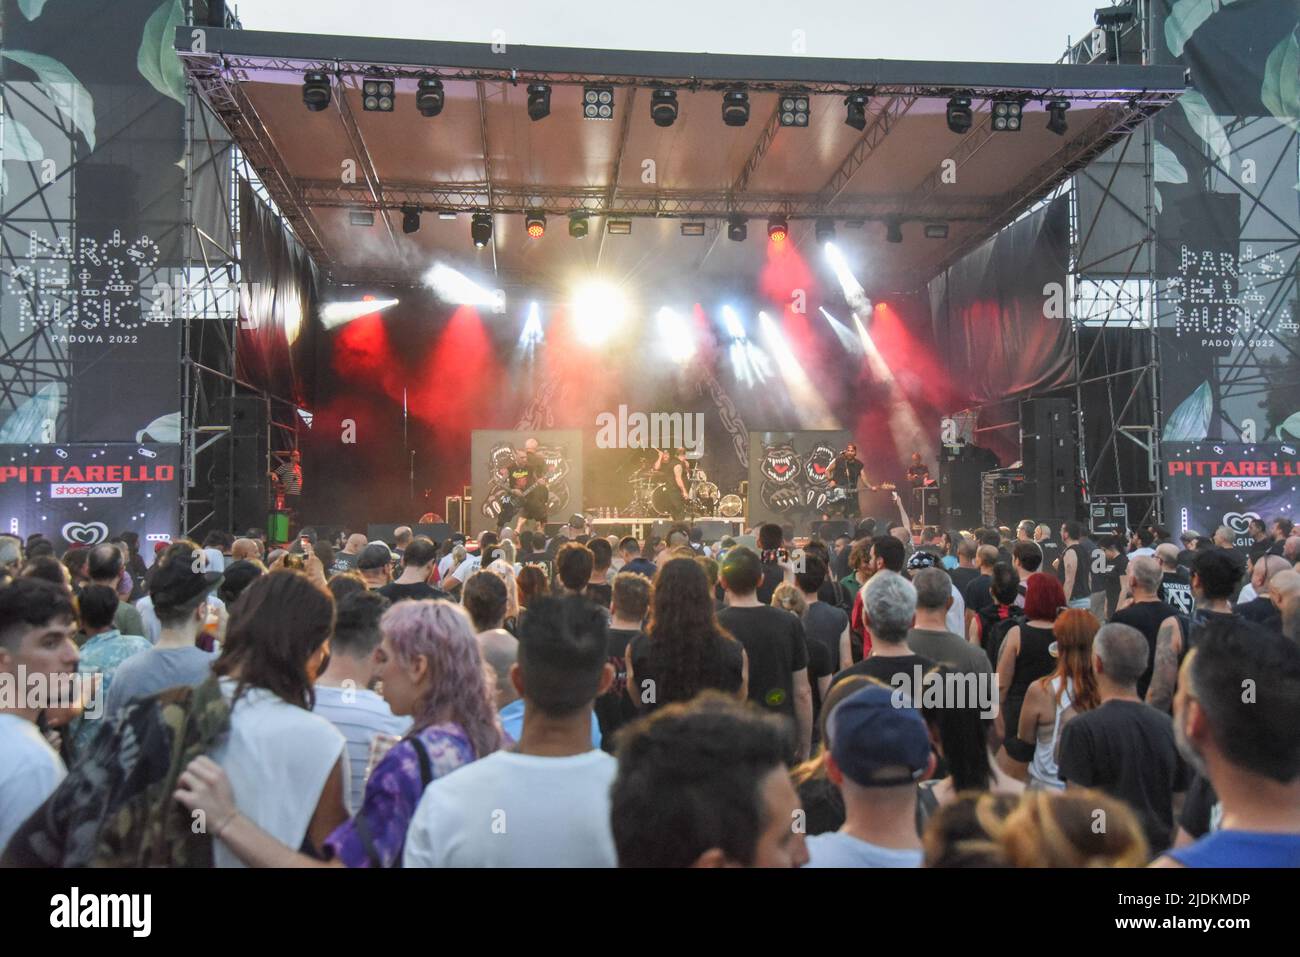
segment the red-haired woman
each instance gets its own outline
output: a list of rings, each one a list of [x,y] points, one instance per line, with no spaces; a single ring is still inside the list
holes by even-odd
[[[1043,573],[1035,573],[1026,581],[1025,622],[1009,629],[1000,647],[996,666],[1001,707],[996,724],[997,734],[1003,739],[1015,737],[1019,728],[1020,713],[1027,691],[1032,683],[1056,671],[1056,662],[1049,650],[1054,640],[1053,627],[1056,619],[1066,603],[1063,588],[1057,579]]]
[[[1056,668],[1054,674],[1037,680],[1028,687],[1020,713],[1017,737],[1006,740],[1002,763],[1009,772],[1027,782],[1031,788],[1064,789],[1057,766],[1057,749],[1064,723],[1076,714],[1096,708],[1100,703],[1097,681],[1091,664],[1093,640],[1102,623],[1087,610],[1070,609],[1061,613],[1054,625]]]

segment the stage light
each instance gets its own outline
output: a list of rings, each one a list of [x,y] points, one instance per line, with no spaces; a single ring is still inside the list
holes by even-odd
[[[541,238],[545,232],[546,220],[544,212],[539,210],[531,210],[526,215],[526,228],[527,234],[530,238],[535,239]]]
[[[677,91],[661,88],[653,90],[650,111],[653,122],[659,127],[669,127],[674,123],[678,115]]]
[[[589,232],[589,217],[587,213],[573,213],[569,219],[568,232],[571,237],[580,239],[586,237]]]
[[[729,239],[736,242],[743,242],[747,237],[747,222],[746,217],[735,215],[728,218],[727,233]]]
[[[947,239],[949,234],[949,227],[947,223],[929,223],[924,226],[924,234],[927,238],[936,239]]]
[[[480,285],[457,270],[439,261],[423,277],[424,284],[432,289],[439,298],[448,303],[456,305],[466,305],[487,308],[496,313],[504,312],[506,303],[503,291],[499,289],[493,290]]]
[[[734,308],[728,305],[723,305],[722,310],[724,325],[729,335],[734,339],[744,340],[747,336],[743,323],[739,315]]]
[[[867,124],[867,114],[866,109],[870,98],[865,92],[857,91],[846,96],[844,102],[846,106],[846,116],[845,123],[862,132]]]
[[[1067,112],[1071,104],[1065,99],[1054,99],[1049,102],[1047,106],[1049,117],[1046,128],[1051,132],[1062,136],[1068,131]]]
[[[657,315],[658,330],[666,353],[675,362],[682,364],[686,363],[695,355],[696,349],[689,325],[681,315],[667,307],[660,309]]]
[[[578,340],[589,346],[600,346],[622,325],[626,317],[627,303],[622,290],[608,281],[596,280],[584,284],[575,291],[571,304],[574,327]]]
[[[783,95],[780,102],[779,125],[785,127],[807,127],[809,123],[809,99],[806,95],[797,93]]]
[[[392,112],[394,107],[394,79],[386,77],[368,77],[363,80],[362,90],[363,94],[363,111]]]
[[[311,71],[304,75],[302,94],[304,104],[309,111],[317,112],[326,109],[330,103],[331,95],[330,82],[327,73],[320,71]]]
[[[1010,99],[998,99],[992,101],[992,127],[995,131],[1016,132],[1021,128],[1022,113],[1023,107],[1021,101]]]
[[[400,301],[396,299],[375,300],[371,296],[358,301],[343,301],[327,303],[321,307],[320,313],[322,325],[329,331],[363,316],[383,311]]]
[[[550,109],[551,88],[549,84],[543,83],[532,83],[527,88],[527,111],[531,120],[538,121],[549,115]]]
[[[611,219],[607,221],[607,230],[610,235],[629,235],[632,230],[632,221],[629,219]]]
[[[900,221],[896,220],[887,221],[886,228],[886,238],[887,242],[897,244],[903,242],[903,236]]]
[[[457,218],[457,213],[452,210],[442,210],[438,212],[438,220],[449,221],[455,221]]]
[[[372,211],[358,210],[351,210],[349,213],[349,221],[351,225],[358,226],[374,226],[374,214]]]
[[[473,215],[471,222],[471,237],[475,248],[483,248],[491,241],[493,224],[491,214],[479,212]]]
[[[583,96],[583,116],[588,119],[613,120],[614,91],[612,86],[585,86]]]
[[[788,225],[787,220],[783,217],[777,216],[769,219],[767,231],[770,241],[778,243],[783,243],[787,237],[788,233]]]
[[[823,307],[819,307],[819,311],[824,316],[843,348],[849,353],[862,354],[862,345],[859,339],[854,336],[843,323],[837,319]]]
[[[973,124],[973,114],[971,106],[971,98],[967,96],[954,96],[948,101],[946,115],[948,128],[954,133],[961,134],[968,132]]]
[[[818,243],[823,245],[834,241],[836,236],[836,231],[834,221],[827,218],[818,218],[815,223],[815,236]]]
[[[545,339],[541,324],[540,315],[540,305],[535,301],[530,303],[528,315],[520,335],[519,346],[526,348],[534,347]]]
[[[681,236],[705,236],[706,226],[705,222],[692,221],[687,222],[683,222],[680,227]]]
[[[420,227],[421,208],[417,206],[404,206],[401,208],[402,216],[402,228],[404,233],[409,234],[417,232]]]
[[[729,126],[738,127],[746,125],[750,114],[750,108],[748,94],[744,89],[728,90],[724,95],[722,103],[722,115],[724,123]]]
[[[423,77],[417,83],[416,106],[419,113],[426,117],[435,117],[441,113],[445,104],[445,94],[442,82],[437,77]]]

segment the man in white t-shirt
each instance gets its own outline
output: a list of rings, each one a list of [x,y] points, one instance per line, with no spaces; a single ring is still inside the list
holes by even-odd
[[[614,758],[591,745],[590,730],[593,700],[609,688],[615,676],[607,658],[607,618],[597,606],[578,596],[558,598],[548,596],[534,599],[524,620],[517,661],[510,671],[511,680],[525,702],[523,730],[515,751],[499,750],[432,782],[424,792],[407,833],[404,855],[405,867],[614,867],[617,861],[610,826],[610,788],[617,767]]]
[[[328,719],[346,738],[350,774],[344,790],[349,813],[354,814],[361,808],[372,744],[379,734],[402,737],[411,725],[410,717],[394,715],[386,701],[371,689],[376,671],[375,653],[382,640],[379,623],[390,602],[377,592],[366,591],[350,594],[338,603],[334,631],[331,639],[329,664],[316,683],[314,712]]]
[[[37,728],[36,722],[41,709],[60,703],[48,697],[60,687],[51,679],[44,695],[36,695],[34,679],[75,674],[80,657],[73,639],[77,626],[74,609],[67,591],[49,582],[33,578],[20,578],[0,591],[0,681],[8,685],[12,694],[0,706],[0,853],[26,819],[43,804],[67,773],[63,760]]]

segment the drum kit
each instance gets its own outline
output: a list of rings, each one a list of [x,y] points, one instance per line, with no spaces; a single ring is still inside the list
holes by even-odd
[[[645,468],[634,473],[629,480],[634,489],[630,509],[632,515],[653,515],[663,517],[670,517],[675,497],[670,484],[661,473]],[[719,511],[729,517],[739,516],[743,509],[743,504],[739,496],[732,494],[722,497],[716,484],[710,481],[703,470],[693,469],[688,473],[686,507],[688,514],[695,516],[707,516]]]

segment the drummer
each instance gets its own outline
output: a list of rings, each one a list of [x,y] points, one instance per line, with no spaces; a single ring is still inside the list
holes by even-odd
[[[829,471],[830,480],[828,485],[832,489],[844,489],[845,497],[837,503],[837,510],[842,518],[856,519],[860,513],[858,492],[859,482],[863,469],[863,464],[857,457],[857,447],[855,443],[849,443],[843,451],[835,458]]]

